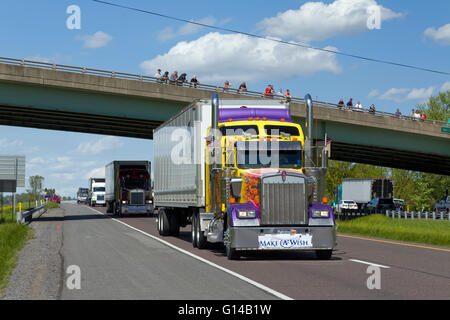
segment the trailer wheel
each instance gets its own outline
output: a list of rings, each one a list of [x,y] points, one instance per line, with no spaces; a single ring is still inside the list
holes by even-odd
[[[170,223],[170,235],[175,236],[179,236],[180,230],[180,216],[176,210],[171,210],[168,219],[169,217]]]
[[[160,224],[160,233],[162,236],[166,236],[170,235],[170,224],[168,214],[166,210],[167,209],[160,209],[159,212],[159,220],[158,220]]]
[[[197,246],[199,249],[203,249],[206,248],[207,244],[206,238],[203,234],[201,230],[201,220],[198,212],[195,212],[196,228],[196,240]]]
[[[332,250],[316,250],[315,253],[316,253],[316,257],[320,260],[329,260],[331,258],[332,254]]]
[[[191,219],[192,220],[191,225],[191,240],[193,247],[197,247],[196,228],[197,228],[196,221],[196,215],[197,214],[193,213]]]

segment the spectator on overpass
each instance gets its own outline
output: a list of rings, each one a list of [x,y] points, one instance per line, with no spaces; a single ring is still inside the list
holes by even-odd
[[[349,98],[351,99],[347,102],[347,106],[350,111],[353,107],[353,105],[352,98]]]
[[[355,106],[355,107],[354,111],[358,111],[361,112],[363,107],[362,106],[359,100]]]
[[[342,97],[338,103],[339,110],[340,108],[342,111],[342,109],[345,105],[343,100]]]
[[[179,72],[175,71],[174,72],[170,77],[170,84],[176,84],[178,80],[178,73]]]
[[[161,82],[161,76],[162,78],[161,69],[158,69],[156,74],[153,76],[158,79],[158,82]]]
[[[223,89],[223,92],[228,92],[230,87],[231,87],[231,83],[229,81],[225,81]]]
[[[275,93],[273,87],[273,85],[269,84],[265,90],[264,98],[265,97],[270,98],[274,98],[273,97]]]
[[[243,91],[247,91],[246,83],[244,82],[242,82],[238,89],[239,93],[242,93]]]
[[[416,120],[420,120],[421,119],[421,115],[419,111],[420,110],[416,110],[415,114],[414,115],[414,119]]]
[[[160,76],[162,77],[160,78],[162,83],[166,83],[167,85],[169,78],[169,72],[167,71],[163,74],[165,75]]]
[[[196,75],[194,75],[190,81],[190,86],[196,88],[199,83],[198,78],[197,80]]]
[[[288,88],[284,94],[284,96],[286,100],[286,102],[290,102],[291,101],[291,97],[289,89]]]
[[[415,112],[414,108],[413,108],[409,116],[413,119],[411,120],[415,120]]]
[[[402,114],[399,109],[398,107],[395,113],[397,119],[398,117],[400,119]]]
[[[179,85],[183,85],[184,82],[187,82],[187,78],[186,80],[187,75],[186,73],[182,73],[178,79],[177,84]]]
[[[420,118],[423,122],[424,121],[428,118],[427,117],[424,111],[423,111],[421,115],[420,114]]]
[[[372,104],[369,109],[369,113],[371,114],[375,114],[376,110],[375,106],[373,105],[375,104]]]

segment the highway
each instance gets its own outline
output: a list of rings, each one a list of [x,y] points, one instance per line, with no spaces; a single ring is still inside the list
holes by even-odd
[[[300,252],[260,252],[251,254],[238,261],[228,261],[220,246],[201,250],[192,247],[190,240],[190,226],[182,230],[179,237],[160,237],[157,232],[157,220],[153,217],[136,216],[119,218],[105,214],[105,208],[63,203],[60,210],[64,218],[56,221],[62,233],[62,244],[60,252],[63,262],[62,271],[73,265],[79,266],[81,273],[81,289],[69,289],[65,284],[68,274],[62,273],[59,299],[250,299],[254,300],[283,299],[448,299],[450,295],[450,248],[445,248],[380,240],[340,234],[338,238],[338,247],[331,260],[327,261],[316,260],[314,253]],[[366,272],[370,264],[378,266],[381,273],[380,289],[368,289],[367,280],[371,275]],[[44,215],[39,223],[56,223],[51,219],[46,220]]]

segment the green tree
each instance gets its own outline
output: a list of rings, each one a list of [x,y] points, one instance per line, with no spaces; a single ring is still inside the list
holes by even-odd
[[[450,117],[450,89],[446,92],[440,92],[438,95],[430,97],[428,102],[421,104],[417,105],[417,109],[426,113],[428,119],[444,121],[447,122]]]
[[[31,189],[27,190],[28,192],[32,197],[33,198],[28,200],[38,200],[42,192],[43,180],[44,182],[44,177],[37,175],[34,176],[30,176],[29,179],[29,184]]]

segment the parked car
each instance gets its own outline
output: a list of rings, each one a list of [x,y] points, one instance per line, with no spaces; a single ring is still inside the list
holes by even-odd
[[[450,212],[450,197],[448,194],[448,189],[446,193],[446,194],[439,202],[435,204],[435,210],[437,213],[442,212]]]
[[[404,200],[402,199],[394,199],[396,198],[393,199],[395,210],[405,211],[406,209],[406,205]]]
[[[352,200],[340,200],[336,208],[337,212],[341,213],[352,212],[357,212],[358,210],[358,206],[356,202]]]
[[[387,209],[388,210],[395,210],[395,207],[393,198],[373,198],[367,205],[367,209],[371,212],[380,213],[385,213]]]
[[[60,204],[61,200],[59,196],[55,195],[51,198],[51,202],[54,202]]]

